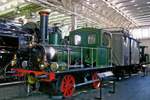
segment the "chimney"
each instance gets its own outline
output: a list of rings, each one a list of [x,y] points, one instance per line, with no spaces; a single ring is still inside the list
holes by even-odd
[[[48,43],[48,18],[49,12],[45,11],[41,11],[40,13],[39,11],[40,17],[40,30],[41,38],[40,43],[44,44],[47,43]]]

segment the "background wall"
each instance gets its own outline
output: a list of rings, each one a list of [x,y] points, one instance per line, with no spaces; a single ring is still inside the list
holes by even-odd
[[[148,46],[148,48],[146,48],[145,52],[149,54],[150,54],[150,38],[145,38],[147,39],[140,39],[141,44],[139,45]]]

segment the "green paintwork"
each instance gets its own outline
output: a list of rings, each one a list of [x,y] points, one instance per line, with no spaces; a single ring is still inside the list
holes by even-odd
[[[60,48],[59,45],[57,49],[57,54],[55,58],[53,59],[54,61],[63,62],[67,62],[68,58],[68,52],[67,48],[63,47],[64,48]],[[78,61],[75,61],[80,59],[78,59],[80,56],[80,52],[78,48],[78,50],[74,48],[72,48],[73,50],[74,51],[70,50],[69,53],[70,57],[71,61],[70,59],[70,64],[72,64],[72,65],[76,63]]]
[[[88,65],[92,65],[92,64],[96,67],[101,67],[105,66],[110,65],[111,59],[111,51],[110,47],[102,45],[108,43],[108,40],[106,40],[104,41],[103,35],[105,31],[101,29],[91,28],[82,28],[71,32],[70,33],[70,38],[71,44],[69,45],[73,45],[76,46],[75,44],[74,43],[74,39],[75,35],[80,35],[81,37],[81,44],[77,46],[83,47],[83,60],[84,62],[90,64]],[[88,36],[94,34],[96,38],[95,39],[95,43],[91,44],[88,43]],[[95,62],[97,64],[95,65],[94,64]],[[110,38],[109,41],[111,41],[110,39],[112,38]],[[92,56],[93,53],[93,58]]]
[[[65,70],[68,64],[69,63],[69,66],[75,66],[83,64],[85,68],[86,67],[90,67],[91,66],[99,68],[105,67],[109,67],[109,66],[111,62],[111,45],[108,45],[109,42],[110,44],[111,39],[111,35],[107,32],[101,29],[91,28],[81,28],[83,29],[78,29],[74,31],[70,32],[69,38],[66,46],[66,41],[64,40],[61,41],[62,38],[61,37],[60,32],[56,31],[53,31],[53,33],[50,33],[49,36],[49,44],[52,44],[54,47],[56,51],[56,55],[55,56],[51,61],[53,62],[57,62],[58,63],[61,70],[61,72],[63,68]],[[81,39],[81,43],[80,41],[78,45],[75,45],[75,36],[78,41]],[[62,65],[64,66],[61,67],[62,62],[64,64],[65,62],[66,66]],[[107,37],[110,36],[110,38]],[[69,58],[69,62],[68,61]]]
[[[62,36],[61,35],[61,31],[57,29],[57,30],[54,31],[56,32],[49,33],[49,44],[57,45],[61,44]]]
[[[101,41],[99,40],[101,37],[102,36],[98,34],[101,32],[101,29],[89,28],[80,28],[82,29],[78,29],[69,33],[71,34],[69,35],[71,39],[70,38],[71,42],[71,45],[74,45],[74,35],[80,35],[82,39],[81,40],[81,45],[79,46],[88,47],[96,47],[96,46],[101,44]],[[84,40],[87,40],[88,36],[88,34],[96,34],[96,38],[97,36],[96,40],[96,44],[89,45],[88,43],[89,42]]]

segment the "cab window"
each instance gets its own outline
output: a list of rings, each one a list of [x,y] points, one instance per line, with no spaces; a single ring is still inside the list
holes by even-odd
[[[95,44],[96,42],[96,35],[94,34],[90,34],[88,37],[88,44]]]
[[[81,36],[79,35],[75,35],[74,38],[74,44],[76,45],[80,45],[81,43]]]

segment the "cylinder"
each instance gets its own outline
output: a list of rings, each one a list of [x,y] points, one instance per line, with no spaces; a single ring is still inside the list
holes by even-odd
[[[48,18],[49,12],[45,11],[41,11],[40,13],[39,11],[40,17],[40,30],[41,38],[40,43],[44,44],[47,43],[48,43]]]

